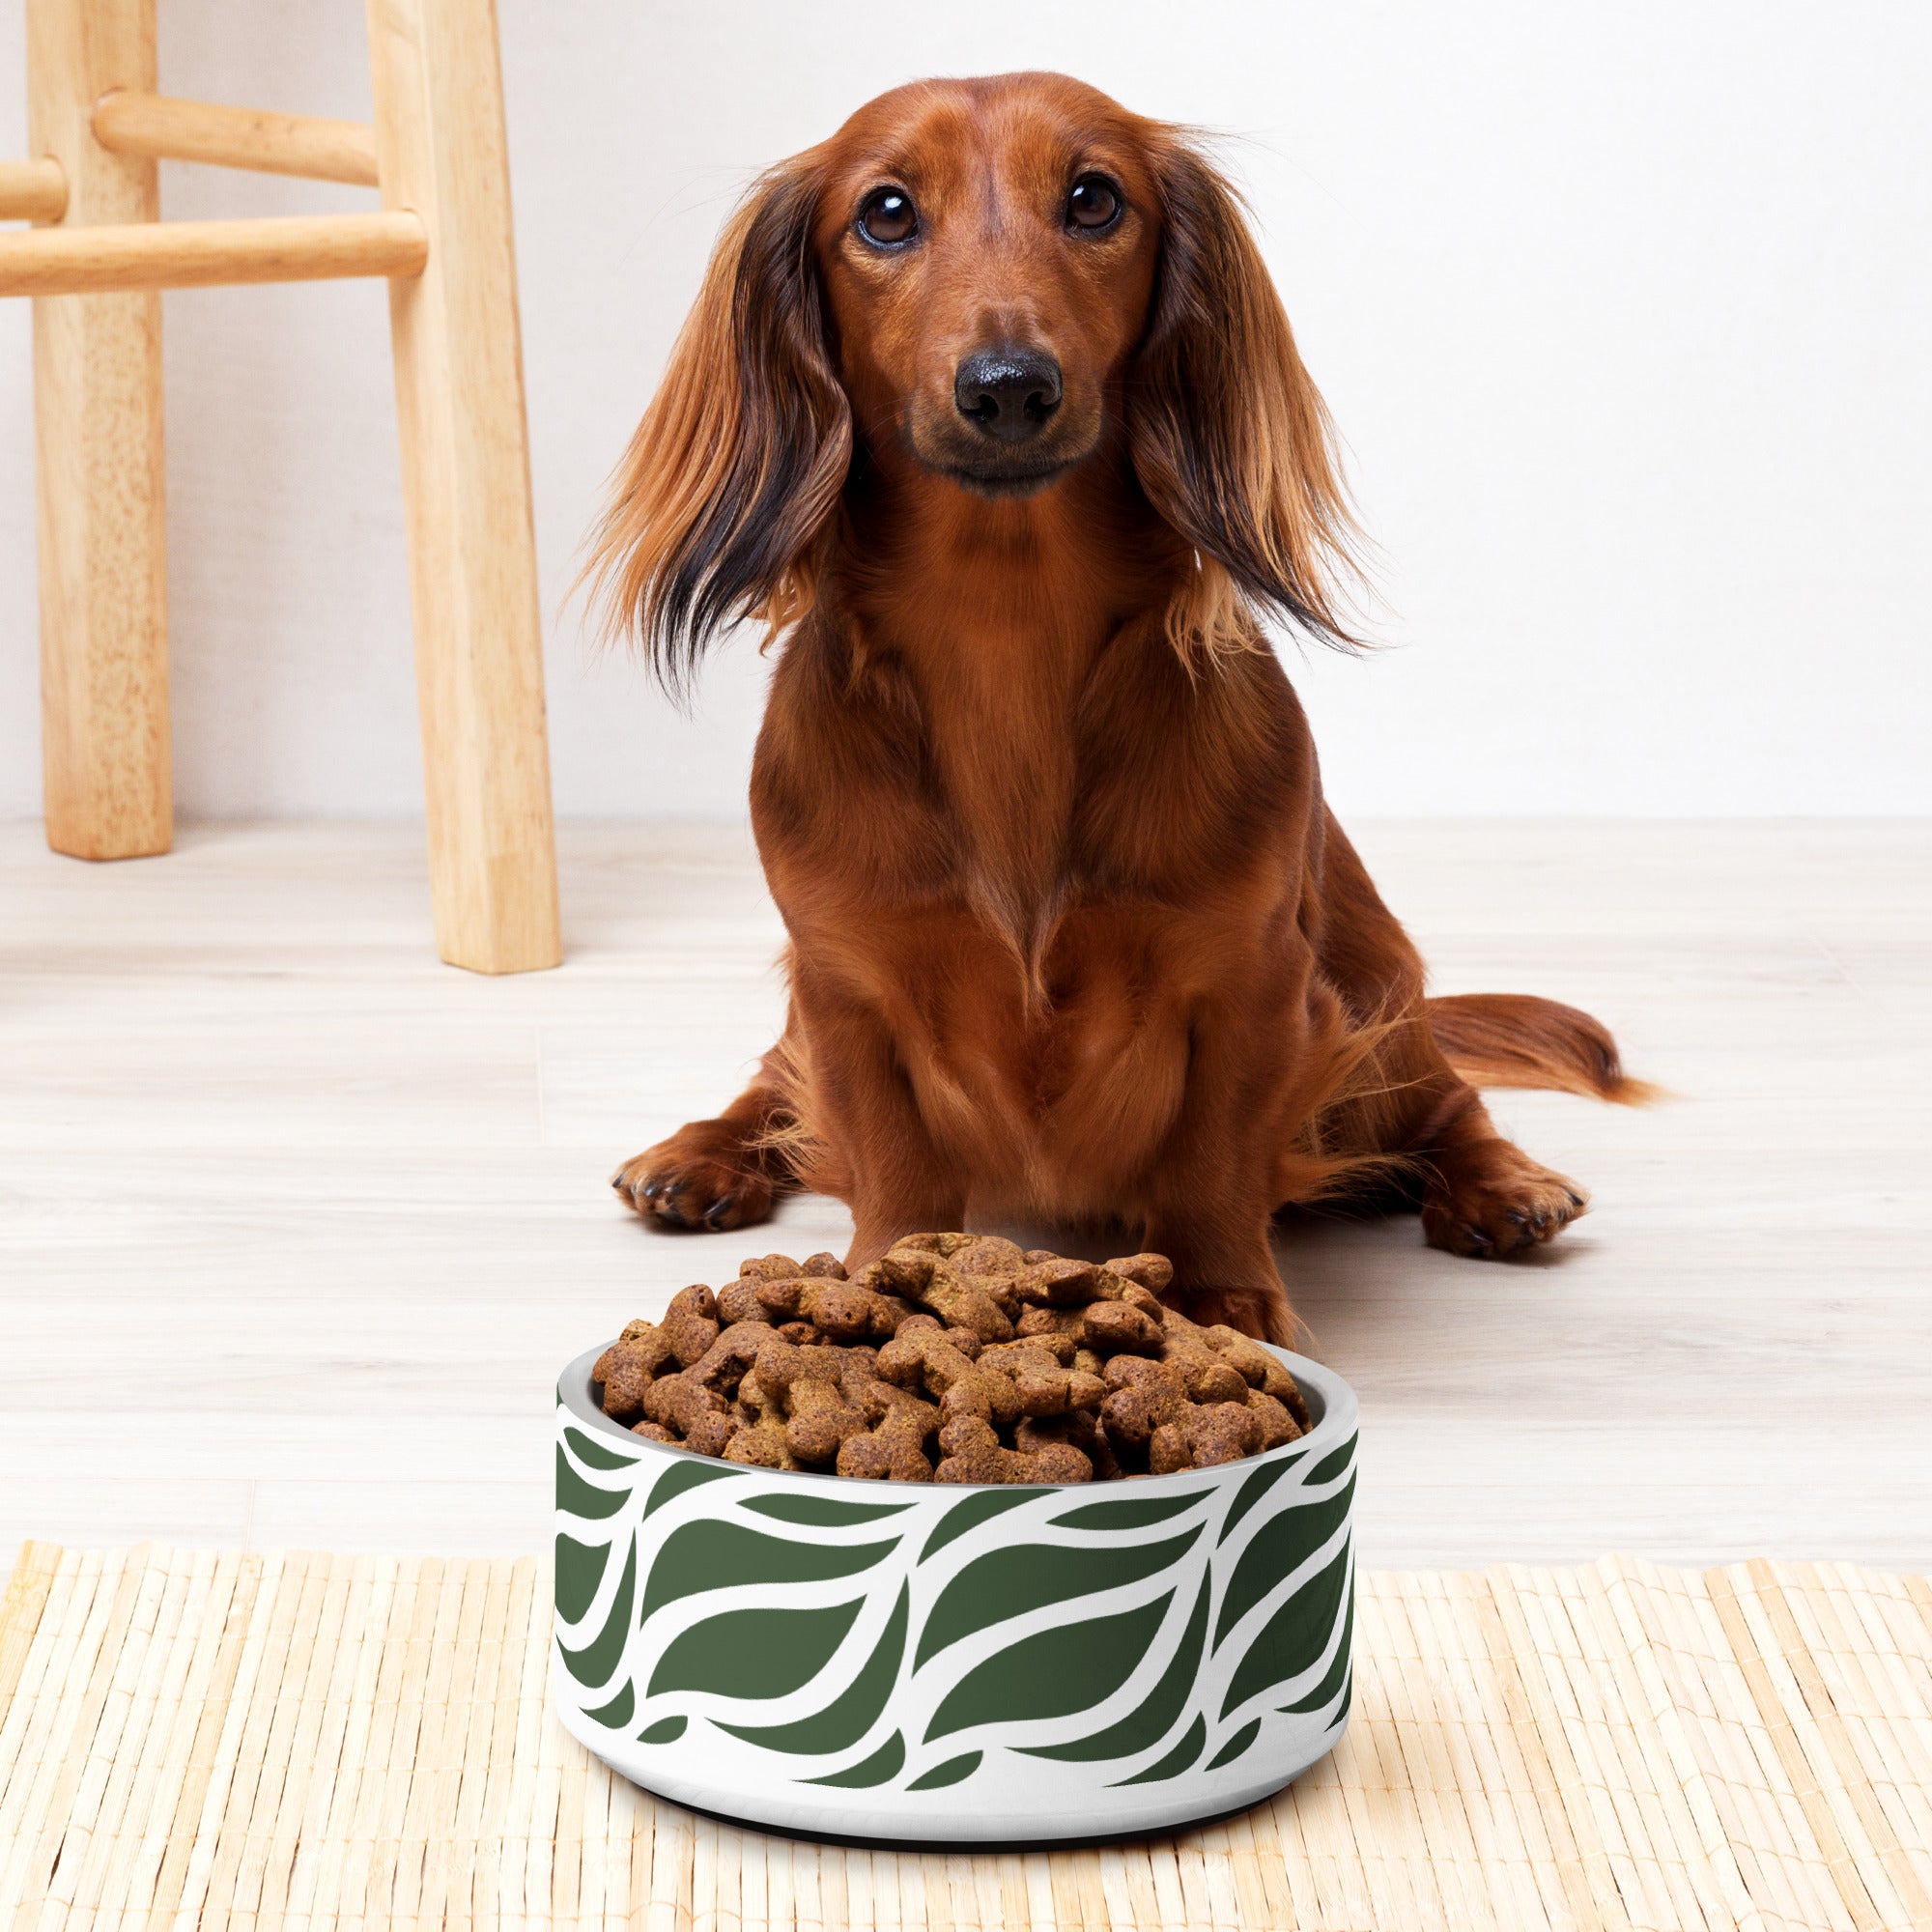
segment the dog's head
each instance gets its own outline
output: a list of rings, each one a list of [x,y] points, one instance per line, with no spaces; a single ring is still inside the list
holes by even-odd
[[[1179,644],[1270,609],[1323,639],[1344,638],[1329,582],[1350,531],[1323,410],[1234,193],[1186,131],[1130,114],[1102,94],[1061,75],[1030,73],[904,86],[865,106],[828,142],[768,172],[727,226],[663,383],[629,449],[591,560],[615,619],[641,636],[666,681],[677,685],[717,630],[748,614],[781,627],[809,609],[856,452],[885,488],[952,490],[980,497],[1027,497],[1053,491],[1084,465],[1110,464],[1187,542],[1197,562],[1168,625]]]

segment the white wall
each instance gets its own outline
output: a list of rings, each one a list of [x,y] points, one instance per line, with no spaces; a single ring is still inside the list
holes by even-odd
[[[1932,810],[1925,642],[1932,589],[1925,101],[1932,93],[1932,13],[1918,5],[1630,4],[1237,4],[1237,0],[1037,0],[1009,8],[782,0],[501,0],[558,804],[564,813],[737,814],[763,677],[749,646],[714,657],[694,721],[677,719],[625,661],[593,662],[565,590],[604,478],[648,393],[734,189],[759,165],[815,140],[869,95],[911,75],[1046,65],[1080,73],[1141,110],[1230,129],[1305,352],[1344,428],[1365,517],[1382,551],[1389,651],[1369,663],[1321,658],[1294,673],[1314,710],[1334,794],[1352,812],[1833,812]],[[167,300],[169,479],[178,795],[185,814],[395,814],[416,810],[418,778],[383,296],[375,284],[170,295]],[[170,92],[328,114],[367,114],[360,7],[348,0],[164,0],[162,83]],[[28,327],[20,303],[0,306],[0,814],[38,810]],[[167,167],[163,204],[177,217],[361,205],[355,191]],[[19,9],[0,14],[0,153],[22,152]]]

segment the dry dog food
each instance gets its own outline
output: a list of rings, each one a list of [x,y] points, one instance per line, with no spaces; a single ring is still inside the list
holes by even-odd
[[[1266,1350],[1228,1326],[1198,1326],[1158,1299],[1173,1275],[1168,1260],[1149,1253],[1094,1264],[1021,1248],[1003,1238],[954,1233],[910,1236],[852,1278],[829,1253],[797,1263],[782,1254],[750,1259],[724,1289],[692,1286],[675,1294],[662,1322],[632,1321],[592,1369],[605,1413],[639,1435],[744,1464],[877,1479],[955,1483],[1063,1483],[1173,1472],[1236,1461],[1296,1439],[1310,1425],[1296,1383]]]

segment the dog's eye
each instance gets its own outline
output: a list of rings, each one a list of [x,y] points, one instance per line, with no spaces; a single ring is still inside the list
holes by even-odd
[[[857,226],[866,239],[877,244],[891,246],[906,242],[917,232],[918,214],[909,194],[898,188],[883,188],[869,196],[860,211]]]
[[[1122,207],[1121,195],[1116,185],[1102,175],[1087,175],[1076,182],[1069,194],[1066,207],[1066,218],[1069,226],[1084,231],[1093,232],[1110,227],[1119,216]]]

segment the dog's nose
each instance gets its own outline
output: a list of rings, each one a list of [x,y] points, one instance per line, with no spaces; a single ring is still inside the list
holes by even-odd
[[[1062,395],[1062,374],[1056,357],[1038,349],[1002,347],[974,353],[960,361],[955,376],[955,407],[982,432],[1002,441],[1019,442],[1037,436],[1057,409]]]

